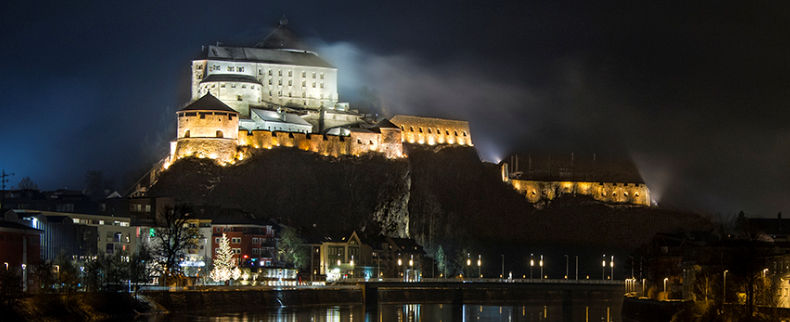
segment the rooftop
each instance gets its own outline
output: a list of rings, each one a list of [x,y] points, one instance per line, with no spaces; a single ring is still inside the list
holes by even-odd
[[[230,112],[238,114],[237,112],[224,103],[219,100],[209,93],[206,94],[206,95],[182,108],[180,111],[219,111]]]

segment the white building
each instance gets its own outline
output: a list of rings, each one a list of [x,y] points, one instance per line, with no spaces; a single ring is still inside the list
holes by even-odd
[[[332,66],[302,44],[286,26],[287,21],[283,20],[277,28],[261,42],[251,47],[235,47],[215,45],[205,47],[200,56],[192,62],[192,101],[196,100],[208,93],[210,93],[240,113],[243,119],[251,118],[250,108],[271,109],[286,107],[300,112],[305,117],[309,114],[317,114],[322,107],[334,107],[338,101],[337,86],[337,69]]]

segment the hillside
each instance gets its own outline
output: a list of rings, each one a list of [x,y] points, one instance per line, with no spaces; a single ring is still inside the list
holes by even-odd
[[[430,251],[440,244],[446,249],[498,244],[525,245],[580,245],[624,249],[631,249],[649,239],[656,233],[709,228],[709,220],[698,215],[674,212],[656,208],[617,206],[601,203],[583,196],[564,196],[538,209],[501,181],[498,166],[480,161],[474,148],[407,146],[408,159],[389,160],[377,155],[333,158],[289,148],[260,150],[239,165],[223,167],[204,159],[182,159],[173,164],[150,190],[151,196],[172,196],[184,202],[240,208],[262,216],[286,219],[304,225],[316,224],[323,232],[336,233],[356,229],[365,235],[381,232],[394,236],[412,236]]]

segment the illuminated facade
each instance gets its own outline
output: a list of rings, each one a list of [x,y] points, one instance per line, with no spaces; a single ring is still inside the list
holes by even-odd
[[[649,190],[631,161],[623,160],[599,160],[593,155],[592,159],[575,158],[573,154],[561,156],[548,154],[537,156],[530,155],[519,164],[520,159],[518,155],[512,157],[510,161],[501,163],[502,180],[510,184],[531,203],[535,203],[546,200],[550,201],[564,194],[585,195],[600,201],[612,203],[650,206],[652,202]]]

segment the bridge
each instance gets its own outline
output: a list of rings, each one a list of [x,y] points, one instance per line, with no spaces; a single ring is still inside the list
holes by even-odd
[[[421,303],[451,304],[455,306],[461,306],[465,304],[521,304],[534,301],[547,302],[555,302],[569,305],[573,303],[594,300],[605,300],[620,301],[625,293],[625,285],[624,281],[598,280],[536,279],[447,279],[439,278],[437,279],[423,279],[419,281],[404,281],[400,279],[345,279],[337,283],[347,285],[356,285],[362,289],[365,306],[372,307],[382,304]]]

